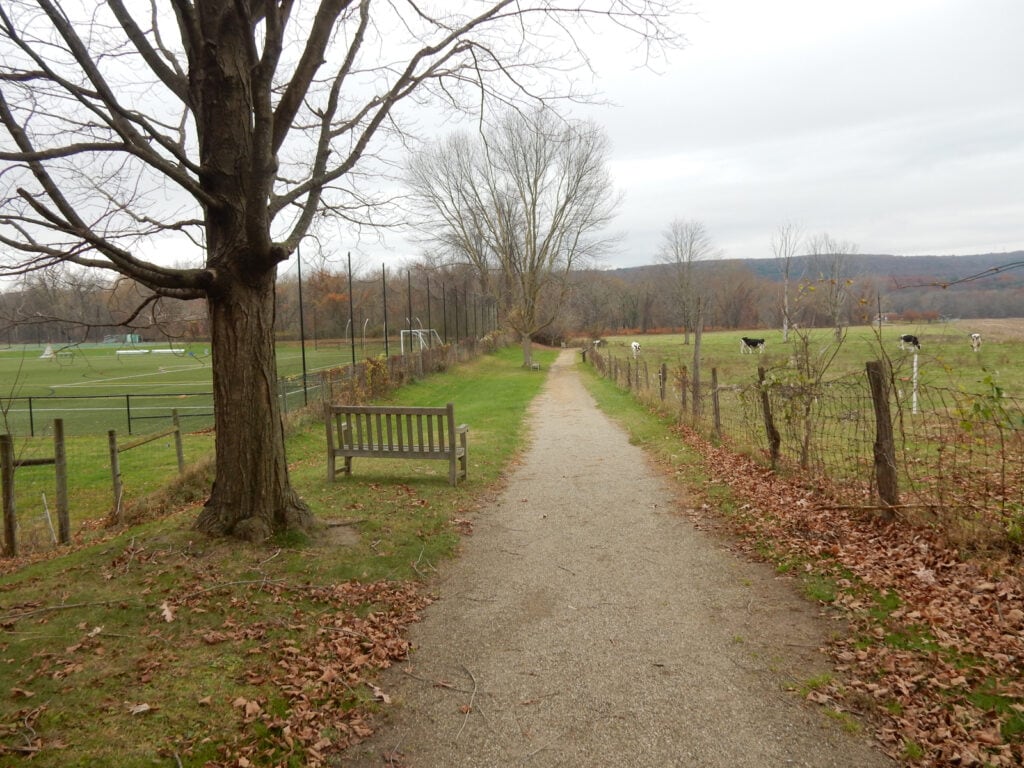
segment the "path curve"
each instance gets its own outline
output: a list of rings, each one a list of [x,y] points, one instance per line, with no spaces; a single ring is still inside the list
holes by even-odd
[[[893,765],[861,735],[851,735],[784,686],[805,683],[828,668],[817,648],[826,641],[829,624],[768,567],[739,559],[712,536],[697,530],[685,515],[677,490],[596,406],[575,369],[576,353],[565,349],[551,367],[543,391],[530,407],[530,444],[498,499],[479,513],[459,559],[445,566],[436,585],[439,599],[410,632],[415,649],[407,663],[387,672],[378,683],[393,701],[377,734],[350,754],[354,766],[394,765],[421,768],[696,766],[704,767],[827,766],[866,768]]]

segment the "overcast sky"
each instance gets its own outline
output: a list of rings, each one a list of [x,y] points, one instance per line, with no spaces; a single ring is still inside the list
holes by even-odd
[[[1019,0],[772,0],[697,0],[683,23],[689,43],[660,75],[598,61],[601,88],[618,105],[585,111],[606,128],[613,145],[612,176],[625,197],[616,227],[626,235],[618,254],[608,257],[605,266],[653,264],[665,230],[675,218],[701,221],[726,258],[771,257],[771,237],[781,223],[794,222],[808,234],[827,232],[836,240],[855,243],[860,253],[962,254],[1024,250],[1024,3]]]

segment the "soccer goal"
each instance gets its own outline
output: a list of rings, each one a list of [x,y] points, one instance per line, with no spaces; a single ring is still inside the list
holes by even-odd
[[[443,342],[436,330],[432,329],[408,329],[400,331],[400,338],[401,354],[405,355],[407,347],[410,352],[419,350],[428,349],[436,345],[442,345]]]

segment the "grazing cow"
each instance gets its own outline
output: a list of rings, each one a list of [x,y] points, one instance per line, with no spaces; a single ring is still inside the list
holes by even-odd
[[[754,338],[742,337],[741,339],[740,352],[753,354],[755,350],[759,353],[763,353],[765,346],[765,338]]]
[[[901,349],[905,349],[908,345],[916,350],[920,350],[921,346],[917,335],[905,334],[900,336],[899,347]]]
[[[638,357],[641,347],[639,342],[634,341],[631,343],[631,347],[634,359]]]
[[[981,347],[981,343],[982,341],[980,333],[970,333],[970,339],[971,347],[974,352],[979,352]]]

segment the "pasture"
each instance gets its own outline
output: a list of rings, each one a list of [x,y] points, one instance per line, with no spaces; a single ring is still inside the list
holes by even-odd
[[[866,361],[888,358],[896,380],[912,377],[913,350],[899,348],[899,335],[910,333],[920,338],[921,349],[918,353],[918,371],[920,382],[931,386],[960,388],[970,392],[988,392],[994,382],[1006,394],[1024,397],[1024,352],[1019,342],[1024,338],[1024,319],[1002,320],[976,320],[916,325],[883,325],[880,334],[877,327],[857,326],[849,328],[842,343],[837,346],[831,329],[791,330],[788,343],[783,341],[780,329],[705,332],[702,337],[701,360],[702,374],[707,377],[712,368],[717,369],[719,384],[748,383],[756,379],[758,367],[769,369],[790,367],[792,358],[806,337],[812,365],[823,368],[826,380],[864,371]],[[645,362],[653,377],[655,369],[665,362],[671,371],[683,366],[691,370],[693,365],[693,335],[686,346],[682,334],[649,335],[630,334],[606,337],[607,353],[623,358],[632,357],[631,342],[640,341],[639,360]],[[755,336],[767,340],[763,353],[744,354],[740,352],[742,336]],[[971,350],[970,333],[982,335],[982,344],[978,352]]]
[[[681,336],[626,336],[609,339],[594,356],[595,366],[648,403],[780,471],[828,483],[845,504],[873,506],[879,479],[875,452],[881,424],[888,424],[891,474],[885,479],[889,501],[898,496],[901,513],[944,528],[948,537],[975,545],[1024,549],[1024,357],[1020,352],[1024,320],[912,325],[849,329],[840,345],[829,328],[793,334],[785,345],[778,330],[756,332],[767,340],[764,354],[740,352],[742,332],[709,333],[702,340],[698,409],[694,407],[693,343],[686,347]],[[867,362],[886,359],[891,367],[887,401],[873,398],[866,373]],[[900,335],[911,334],[919,337],[922,349],[900,348]],[[970,333],[982,334],[981,349],[972,350]],[[634,359],[631,346],[642,337],[640,354]],[[758,384],[760,367],[764,369],[764,385]]]

